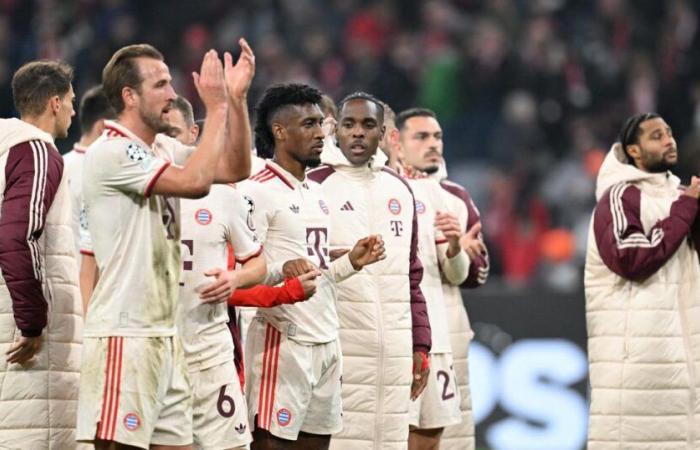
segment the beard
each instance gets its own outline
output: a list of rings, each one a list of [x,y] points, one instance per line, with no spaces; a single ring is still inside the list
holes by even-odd
[[[431,175],[439,171],[439,165],[432,165],[423,168],[422,171],[429,175]]]
[[[140,117],[143,122],[156,133],[166,133],[170,130],[170,126],[162,117],[160,113],[156,114],[153,114],[140,108],[139,113]]]
[[[309,158],[302,160],[301,163],[307,168],[314,168],[318,167],[321,163],[321,161],[320,157],[309,157]]]
[[[670,161],[666,159],[665,153],[659,160],[653,161],[644,161],[644,164],[648,171],[652,173],[663,173],[668,171],[675,167],[678,161]]]

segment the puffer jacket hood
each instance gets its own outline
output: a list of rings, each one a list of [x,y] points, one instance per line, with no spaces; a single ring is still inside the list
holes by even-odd
[[[658,173],[653,173],[645,172],[628,163],[626,155],[620,143],[616,142],[611,148],[604,160],[599,171],[596,184],[596,200],[598,201],[612,185],[622,182],[636,182],[644,180],[655,181],[653,180],[663,181],[667,180],[676,185],[680,185],[680,180],[670,172]]]

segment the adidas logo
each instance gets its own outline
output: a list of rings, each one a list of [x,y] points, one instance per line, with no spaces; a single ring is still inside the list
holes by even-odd
[[[298,214],[300,209],[299,206],[295,205],[291,205],[289,209],[293,212],[293,213]]]
[[[354,208],[350,202],[351,201],[346,201],[344,205],[339,209],[342,211],[354,211]]]
[[[241,435],[245,433],[247,427],[246,426],[244,423],[240,423],[239,425],[235,427],[235,430]]]

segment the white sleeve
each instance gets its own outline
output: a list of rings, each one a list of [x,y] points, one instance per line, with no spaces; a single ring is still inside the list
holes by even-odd
[[[141,146],[137,143],[126,139],[119,139],[105,143],[94,151],[102,152],[102,156],[99,160],[101,181],[103,185],[115,188],[122,191],[131,192],[148,197],[157,179],[170,164],[167,160],[156,156],[152,150]]]
[[[244,202],[240,193],[234,188],[226,186],[228,194],[225,198],[230,199],[226,208],[229,213],[227,226],[228,234],[228,240],[232,245],[237,263],[242,264],[254,257],[259,255],[262,251],[262,246],[254,231],[255,227],[253,216],[252,206],[248,202]]]
[[[247,180],[237,185],[242,198],[244,208],[247,208],[252,219],[253,230],[264,247],[270,223],[275,214],[274,207],[274,203],[257,182]],[[275,285],[281,283],[284,279],[282,268],[285,261],[276,261],[271,258],[267,258],[267,274],[263,283],[269,285]]]
[[[329,278],[336,283],[340,283],[351,276],[359,272],[354,269],[351,263],[349,257],[349,251],[341,257],[331,262],[327,271],[324,271]]]
[[[449,247],[447,243],[436,244],[436,249],[441,271],[445,279],[452,285],[456,286],[461,284],[467,279],[471,262],[470,259],[464,250],[459,251],[456,255],[449,259],[446,254]]]
[[[89,231],[88,226],[87,215],[84,204],[82,201],[80,206],[79,221],[79,243],[80,253],[90,255],[94,255],[93,244]]]

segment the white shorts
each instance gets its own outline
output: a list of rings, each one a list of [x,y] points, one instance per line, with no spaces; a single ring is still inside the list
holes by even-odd
[[[460,423],[462,419],[460,407],[461,398],[459,389],[456,380],[456,376],[452,366],[452,355],[448,353],[430,354],[430,371],[427,386],[419,398],[409,404],[409,425],[419,429],[430,429],[441,428]]]
[[[187,445],[192,443],[192,407],[191,388],[179,339],[175,337],[105,337],[101,338],[84,338],[79,395],[76,440],[90,442],[96,439],[111,441],[146,449],[152,444],[167,445]]]
[[[339,432],[342,428],[341,376],[342,372],[342,358],[338,340],[323,344],[303,345],[290,339],[260,317],[256,317],[249,329],[246,351],[246,380],[250,422],[282,439],[296,440],[300,431],[313,434],[328,435]]]
[[[245,446],[252,441],[248,419],[248,412],[235,365],[232,360],[222,364],[199,371],[190,372],[193,389],[193,419],[194,443],[197,448],[217,450]]]

